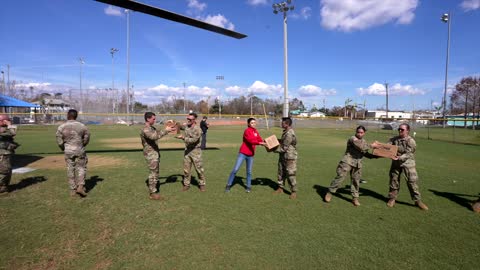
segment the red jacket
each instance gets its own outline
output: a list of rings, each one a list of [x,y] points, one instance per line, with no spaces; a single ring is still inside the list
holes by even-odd
[[[243,142],[240,148],[239,152],[247,156],[254,156],[255,152],[255,149],[256,145],[260,145],[258,144],[264,141],[263,140],[260,135],[256,129],[252,127],[248,127],[244,132],[243,137]]]

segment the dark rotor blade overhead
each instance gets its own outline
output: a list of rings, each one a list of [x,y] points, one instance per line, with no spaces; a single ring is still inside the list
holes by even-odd
[[[127,0],[95,0],[95,1],[104,3],[147,14],[162,18],[184,24],[214,32],[235,38],[239,39],[247,37],[246,35],[233,31],[214,25],[198,20],[185,16],[162,9],[141,3],[135,1]]]

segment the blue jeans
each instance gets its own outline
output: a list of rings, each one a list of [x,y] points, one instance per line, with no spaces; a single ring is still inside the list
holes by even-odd
[[[239,153],[234,167],[230,174],[227,185],[230,186],[232,185],[236,174],[240,168],[240,167],[245,159],[246,161],[246,167],[247,189],[251,189],[251,179],[254,156],[247,156],[241,153]]]

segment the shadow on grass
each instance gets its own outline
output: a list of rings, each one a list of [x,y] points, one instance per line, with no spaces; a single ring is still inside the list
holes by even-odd
[[[386,202],[388,201],[388,198],[381,194],[372,190],[362,187],[360,187],[360,191],[359,192],[361,197],[364,196],[368,196],[377,199],[381,201]],[[337,189],[337,192],[331,194],[334,196],[349,202],[351,202],[351,194],[350,185],[347,185],[347,186]],[[324,200],[324,198],[326,194],[329,190],[329,189],[330,188],[319,185],[314,185],[313,187],[316,191],[319,196]],[[400,204],[411,205],[415,205],[403,202],[397,202]]]
[[[87,154],[92,153],[123,153],[136,152],[140,152],[144,151],[140,148],[135,148],[137,149],[113,149],[93,150],[87,150],[86,152]],[[31,153],[31,155],[39,155],[60,154],[65,154],[61,151],[58,151],[54,152],[43,152]],[[184,147],[178,148],[161,148],[160,150],[161,152],[166,151],[185,151]],[[206,147],[208,148],[204,150],[220,150],[220,148],[214,147]]]
[[[467,208],[472,211],[472,204],[478,200],[480,199],[478,195],[461,194],[457,193],[445,192],[429,189],[429,191],[438,196],[446,198],[453,202],[454,202],[458,204],[463,207]],[[474,197],[474,199],[472,200],[464,198],[465,197]]]
[[[23,189],[29,186],[46,181],[48,179],[43,176],[34,176],[36,177],[31,177],[25,178],[21,180],[17,184],[9,185],[8,189],[10,193],[11,192],[18,190]]]
[[[267,186],[274,190],[277,188],[278,184],[272,180],[268,178],[255,178],[251,180],[251,182],[252,186],[256,186],[258,185],[263,186]],[[238,177],[240,176],[235,176],[235,177],[231,186],[232,188],[236,185],[240,185],[242,187],[246,189],[247,188],[246,183],[246,178]]]
[[[94,175],[96,176],[91,176],[90,178],[85,180],[85,189],[88,194],[97,184],[97,183],[102,181],[105,179],[98,177],[100,176]]]
[[[29,164],[30,164],[43,158],[44,157],[32,155],[18,155],[14,154],[12,158],[12,167],[13,169],[25,167]]]

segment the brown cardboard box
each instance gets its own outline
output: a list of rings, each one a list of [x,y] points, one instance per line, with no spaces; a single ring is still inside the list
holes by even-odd
[[[179,134],[180,132],[180,123],[176,122],[173,120],[168,120],[165,122],[165,126],[168,127],[173,127],[176,129],[171,131],[170,130],[169,134]]]
[[[398,146],[389,144],[379,143],[379,148],[373,150],[373,155],[374,155],[387,158],[391,158],[396,156],[397,154]]]
[[[271,151],[272,150],[278,146],[279,146],[279,142],[276,136],[274,135],[271,136],[265,139],[266,147],[267,151]]]

